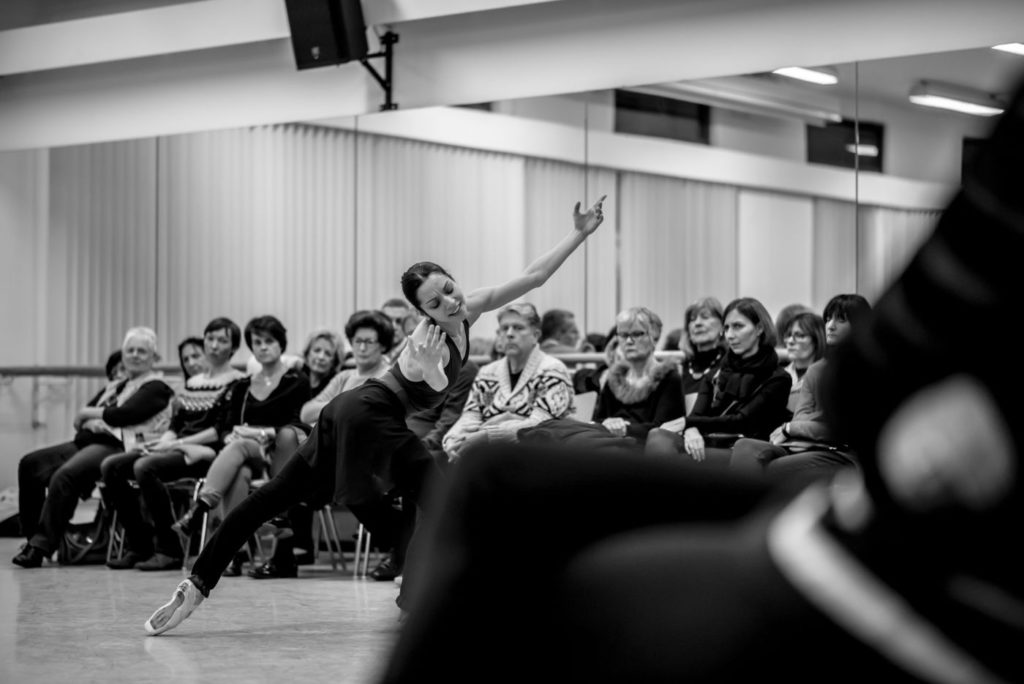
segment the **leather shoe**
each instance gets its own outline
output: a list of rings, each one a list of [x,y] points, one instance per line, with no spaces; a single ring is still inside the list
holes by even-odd
[[[280,565],[271,560],[256,568],[247,572],[248,576],[257,579],[292,578],[297,577],[297,566],[293,565]]]
[[[393,554],[390,554],[368,574],[371,578],[377,581],[391,581],[401,574],[401,567],[395,562]]]
[[[134,567],[139,570],[146,571],[180,570],[183,566],[183,559],[174,557],[160,553],[156,553],[151,557],[138,563]]]
[[[47,554],[42,550],[30,545],[26,545],[12,560],[13,563],[24,568],[36,568],[40,567]]]
[[[106,563],[108,568],[118,570],[135,568],[136,564],[146,560],[150,555],[130,551],[119,558],[113,559]]]

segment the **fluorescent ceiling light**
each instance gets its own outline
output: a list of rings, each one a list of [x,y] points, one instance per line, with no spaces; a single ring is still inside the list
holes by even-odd
[[[764,79],[751,77],[724,77],[691,81],[685,81],[630,87],[625,90],[685,101],[745,113],[783,119],[795,119],[818,126],[842,121],[837,98],[816,90],[814,95],[796,84],[790,88]]]
[[[820,85],[834,85],[838,83],[838,75],[833,69],[822,67],[815,68],[797,67],[784,67],[775,70],[771,73]]]
[[[1005,110],[1005,104],[994,95],[960,86],[929,81],[922,81],[912,88],[909,95],[909,100],[913,103],[924,106],[944,109],[977,116],[992,116],[1000,114]]]
[[[853,144],[847,144],[845,147],[846,151],[859,156],[868,157],[877,157],[879,154],[879,150],[877,146],[872,144],[861,144],[857,145]]]
[[[1011,43],[1003,44],[992,46],[992,49],[998,50],[1020,55],[1024,55],[1024,43],[1015,42]]]

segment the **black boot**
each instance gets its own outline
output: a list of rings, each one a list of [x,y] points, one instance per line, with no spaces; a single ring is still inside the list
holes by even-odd
[[[201,499],[198,499],[182,517],[178,521],[173,524],[172,529],[183,535],[190,537],[201,531],[206,515],[210,509],[209,505]]]
[[[30,545],[26,545],[12,560],[13,563],[24,568],[37,568],[41,566],[43,561],[48,555],[42,550]]]

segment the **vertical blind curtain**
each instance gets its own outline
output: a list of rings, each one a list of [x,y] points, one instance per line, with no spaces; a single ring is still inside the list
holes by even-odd
[[[662,318],[666,331],[682,325],[685,308],[692,301],[707,296],[715,296],[725,303],[736,296],[737,280],[738,191],[735,187],[633,173],[621,173],[619,183],[620,259],[621,285],[619,308],[642,305],[651,309]]]
[[[858,212],[857,278],[858,292],[864,295],[871,303],[875,302],[892,280],[899,274],[934,227],[941,212],[927,211],[911,211],[869,206],[860,208]]]
[[[48,285],[45,339],[37,341],[46,348],[46,356],[52,363],[78,365],[103,365],[109,353],[120,346],[127,328],[139,325],[155,327],[156,285],[155,217],[156,207],[156,142],[152,139],[61,148],[51,150],[48,254],[45,268]],[[100,380],[82,380],[71,383],[67,405],[78,408],[100,387]],[[51,415],[48,421],[63,431],[69,430],[72,416]]]
[[[526,215],[524,236],[527,259],[531,261],[569,233],[573,226],[572,212],[577,201],[581,203],[580,211],[585,211],[602,195],[607,194],[604,223],[543,287],[531,293],[528,297],[541,314],[551,308],[567,309],[575,314],[581,337],[590,331],[606,332],[614,320],[617,288],[617,212],[616,173],[602,169],[591,169],[587,172],[579,165],[530,158],[525,165],[526,183],[524,200]]]
[[[853,203],[826,199],[816,199],[814,203],[814,225],[811,272],[812,278],[812,307],[820,314],[829,300],[837,294],[857,292],[857,208]]]
[[[350,133],[304,125],[283,125],[175,136],[160,141],[160,211],[158,220],[160,277],[160,328],[177,337],[200,333],[208,320],[227,315],[242,327],[255,315],[277,315],[289,332],[288,351],[299,355],[309,332],[323,326],[340,332],[356,304],[354,205],[354,139]]]

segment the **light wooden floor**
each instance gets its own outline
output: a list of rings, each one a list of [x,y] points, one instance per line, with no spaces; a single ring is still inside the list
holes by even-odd
[[[0,683],[150,682],[201,683],[231,682],[356,683],[373,682],[397,635],[399,611],[394,602],[399,588],[394,583],[352,578],[352,573],[333,572],[328,565],[301,566],[299,578],[257,581],[247,577],[223,578],[211,596],[181,626],[160,637],[146,637],[142,626],[151,613],[168,599],[185,571],[147,573],[134,570],[114,571],[102,566],[63,567],[51,564],[28,571],[10,563],[22,540],[0,537]]]

